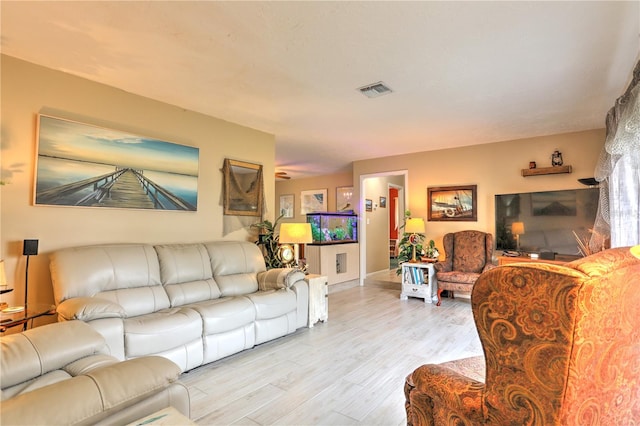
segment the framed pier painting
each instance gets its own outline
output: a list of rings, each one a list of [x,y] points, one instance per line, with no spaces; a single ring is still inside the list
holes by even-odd
[[[199,149],[160,140],[45,115],[39,115],[37,138],[38,146],[34,198],[34,205],[48,205],[161,210],[197,211],[198,189]]]

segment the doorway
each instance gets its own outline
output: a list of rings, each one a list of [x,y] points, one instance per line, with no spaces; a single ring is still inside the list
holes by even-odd
[[[398,256],[398,244],[400,240],[402,222],[404,217],[404,187],[389,183],[388,188],[388,204],[389,208],[388,215],[389,253],[389,270],[396,270],[398,266],[397,254]]]
[[[359,178],[359,190],[360,198],[359,202],[361,215],[360,222],[360,285],[364,285],[364,279],[371,274],[383,271],[389,271],[390,265],[390,216],[394,215],[394,220],[398,223],[395,215],[396,209],[402,218],[407,205],[406,199],[408,180],[408,171],[401,170],[363,175]],[[390,194],[389,190],[391,185],[398,190],[397,202],[393,209],[390,208]],[[370,211],[366,211],[365,200],[370,200],[374,207]],[[385,197],[387,202],[381,207],[382,203],[379,203],[380,197]]]

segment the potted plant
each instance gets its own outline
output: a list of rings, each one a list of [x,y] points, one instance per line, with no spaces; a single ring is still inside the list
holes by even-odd
[[[430,240],[428,244],[423,249],[423,260],[429,261],[430,262],[436,262],[439,256],[439,252],[435,245],[435,244],[434,240]]]
[[[275,235],[275,230],[279,220],[285,215],[280,215],[272,224],[268,219],[251,225],[252,228],[258,228],[259,230],[257,245],[262,246],[266,265],[267,269],[271,269],[284,267],[284,266],[281,260],[278,256],[279,240],[279,236]]]

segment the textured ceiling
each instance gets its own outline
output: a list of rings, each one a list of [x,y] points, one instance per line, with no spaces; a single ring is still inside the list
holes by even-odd
[[[295,177],[326,174],[343,170],[354,160],[604,127],[605,114],[627,85],[640,50],[640,2],[306,2],[118,1],[57,2],[1,1],[2,53],[188,109],[275,134],[277,169]],[[395,93],[374,99],[363,97],[356,88],[383,80]]]

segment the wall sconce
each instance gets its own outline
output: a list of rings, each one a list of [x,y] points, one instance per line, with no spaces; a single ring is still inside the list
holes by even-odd
[[[299,266],[299,244],[312,243],[312,232],[310,223],[283,223],[280,225],[279,236],[279,242],[285,244],[294,244],[294,265]]]
[[[420,243],[421,237],[422,236],[417,234],[425,234],[425,226],[424,219],[420,218],[409,218],[406,222],[404,232],[410,234],[408,241],[412,246],[412,259],[409,261],[412,263],[417,263],[416,254],[416,245]]]
[[[516,250],[520,252],[520,235],[524,234],[525,232],[524,222],[514,222],[512,224],[511,231],[512,229],[512,234],[516,236]]]

